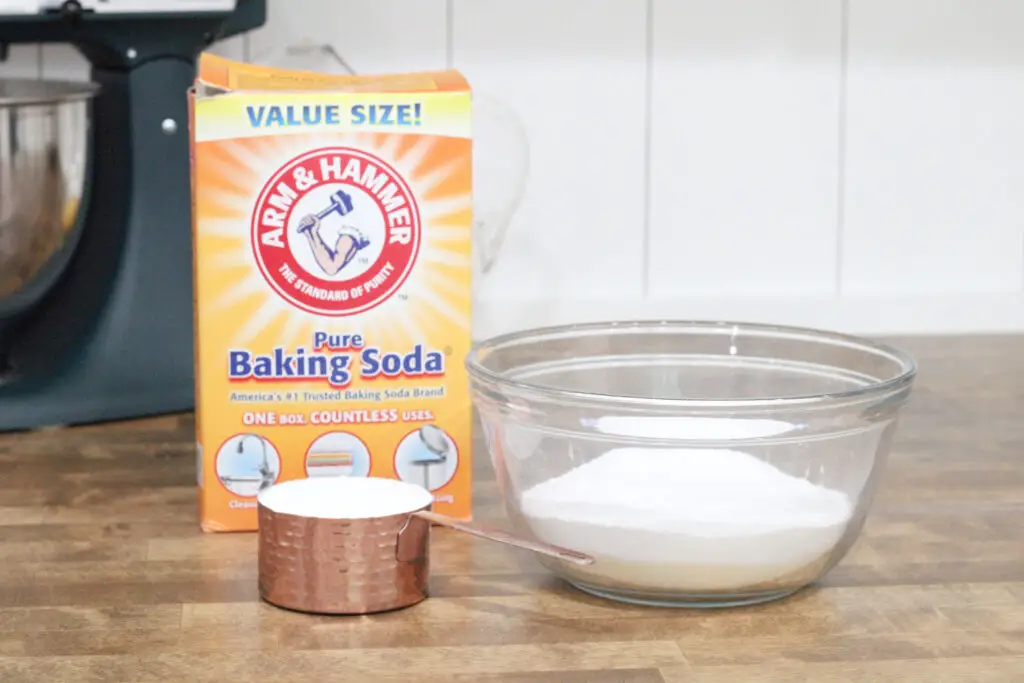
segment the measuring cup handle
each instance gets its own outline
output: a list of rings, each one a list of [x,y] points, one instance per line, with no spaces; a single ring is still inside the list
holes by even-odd
[[[464,533],[559,559],[579,565],[589,565],[594,563],[594,559],[589,555],[569,549],[541,542],[526,539],[502,530],[477,524],[467,524],[450,517],[427,511],[421,511],[413,514],[424,520]]]

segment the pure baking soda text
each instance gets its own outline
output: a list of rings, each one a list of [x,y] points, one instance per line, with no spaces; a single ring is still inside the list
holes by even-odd
[[[255,530],[257,494],[274,483],[298,478],[339,476],[396,478],[423,486],[433,493],[436,511],[467,519],[471,511],[471,408],[463,359],[470,346],[471,256],[471,180],[470,89],[461,75],[453,71],[385,76],[332,76],[259,67],[203,54],[191,102],[196,334],[196,421],[201,525],[205,531]]]

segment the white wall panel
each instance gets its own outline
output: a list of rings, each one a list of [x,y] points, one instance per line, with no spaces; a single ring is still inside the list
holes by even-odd
[[[467,76],[475,90],[499,98],[518,113],[530,138],[531,166],[525,197],[510,229],[500,261],[482,290],[520,299],[537,299],[539,305],[566,297],[625,298],[642,294],[644,235],[645,45],[646,3],[629,0],[523,0],[511,2],[496,0],[454,0],[452,43],[455,66]]]
[[[210,51],[227,58],[245,61],[250,58],[249,43],[250,38],[247,34],[226,39],[218,42],[210,47]]]
[[[1009,0],[853,0],[850,15],[847,132],[846,205],[842,271],[844,293],[929,293],[1021,291],[1024,271],[1024,2]]]
[[[756,295],[818,294],[833,291],[835,283],[840,103],[841,3],[833,0],[654,0],[652,93],[650,294],[655,295]]]
[[[355,70],[364,73],[379,73],[444,68],[447,54],[447,6],[445,0],[269,0],[267,25],[250,35],[251,58],[258,61],[282,47],[305,40],[333,46]]]

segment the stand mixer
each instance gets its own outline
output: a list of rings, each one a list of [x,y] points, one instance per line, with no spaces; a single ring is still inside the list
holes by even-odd
[[[0,430],[81,423],[188,410],[194,406],[192,249],[187,92],[194,82],[196,57],[214,41],[257,28],[266,21],[266,0],[0,0],[0,60],[12,43],[69,43],[91,63],[90,83],[0,79]]]

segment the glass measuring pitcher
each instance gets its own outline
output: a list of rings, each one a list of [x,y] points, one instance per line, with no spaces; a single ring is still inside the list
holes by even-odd
[[[495,97],[473,90],[473,248],[475,273],[485,276],[492,270],[497,261],[511,222],[524,194],[528,175],[530,150],[528,138],[520,119],[510,107]],[[252,61],[256,64],[285,69],[331,74],[357,75],[356,71],[331,45],[301,41],[273,51]],[[479,291],[474,285],[474,299]]]

